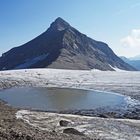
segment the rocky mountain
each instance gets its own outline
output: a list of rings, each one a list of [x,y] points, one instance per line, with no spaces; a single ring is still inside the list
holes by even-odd
[[[136,60],[131,58],[127,58],[122,56],[123,57],[120,57],[122,60],[132,66],[138,70],[140,70],[140,60],[137,60],[138,58]]]
[[[113,67],[125,70],[134,70],[136,69],[126,63],[121,59],[109,48],[107,44],[99,41],[94,40],[81,33],[61,18],[59,17],[51,24],[47,31],[46,31],[34,39],[21,46],[13,48],[7,52],[3,54],[0,58],[0,70],[18,69],[29,68],[44,68],[48,67],[50,68],[73,69],[81,69],[85,70],[89,69],[110,70],[114,70]]]
[[[128,58],[131,60],[140,60],[140,55],[136,55],[136,56]]]

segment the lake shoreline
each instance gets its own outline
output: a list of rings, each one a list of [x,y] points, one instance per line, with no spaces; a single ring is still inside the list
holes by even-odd
[[[15,108],[9,106],[4,102],[0,101],[0,111],[1,109],[0,116],[0,121],[1,119],[0,127],[0,139],[5,140],[10,140],[11,138],[16,139],[17,137],[23,139],[37,140],[42,139],[46,140],[53,139],[64,139],[68,140],[72,138],[75,139],[80,140],[97,139],[97,138],[102,140],[103,138],[107,140],[106,133],[110,133],[108,129],[109,129],[110,126],[114,127],[114,123],[118,124],[119,122],[120,124],[120,119],[106,118],[95,117],[87,116],[81,116],[73,114],[73,115],[62,113],[64,112],[58,113],[52,112],[32,111],[28,110],[26,111]],[[99,132],[104,136],[99,136],[98,133],[93,135],[86,133],[87,135],[85,136],[69,135],[64,134],[58,131],[66,127],[58,127],[58,130],[53,125],[57,126],[57,124],[61,119],[64,120],[68,120],[72,122],[72,120],[76,126],[73,127],[80,131],[83,129],[80,129],[84,122],[84,119],[89,119],[88,123],[89,127],[94,121],[95,124],[96,122],[95,128],[92,128],[94,133],[94,131],[102,128],[103,130],[102,131],[104,132]],[[122,125],[124,125],[123,128],[124,129],[126,124],[126,129],[129,125],[130,128],[135,129],[132,127],[135,127],[136,131],[140,132],[140,121],[138,120],[130,119],[132,120],[126,119],[121,119],[121,125]],[[41,126],[39,127],[33,124],[36,123],[39,118],[42,120],[40,122],[44,125],[45,123],[49,124],[44,130],[44,126],[38,125]],[[52,119],[51,123],[57,119],[58,119],[58,122],[54,122],[54,124],[50,124],[42,121],[46,119],[42,116],[45,116],[48,121]],[[21,118],[17,118],[17,113],[20,114],[17,112],[23,112],[18,116],[22,116]],[[48,114],[54,114],[54,119]],[[106,128],[104,128],[103,124],[107,124]],[[89,132],[89,128],[85,129]],[[30,119],[30,113],[32,117]],[[60,118],[56,117],[60,115]],[[34,120],[31,120],[33,116]],[[37,118],[35,119],[34,117],[39,117]],[[41,119],[41,117],[43,117],[44,119]],[[73,116],[75,118],[73,121]],[[30,120],[25,120],[28,118]],[[133,134],[131,135],[137,135],[135,134],[131,133]],[[119,129],[121,130],[121,126],[120,127]],[[92,118],[93,122],[91,122]],[[122,135],[120,131],[119,133],[121,134]],[[31,122],[33,123],[29,123],[30,122]]]
[[[78,89],[70,88],[57,88],[33,87],[29,87],[25,86],[27,87],[18,88],[18,87],[5,90],[2,92],[0,92],[0,99],[4,100],[9,105],[12,107],[18,108],[23,110],[27,109],[28,110],[52,112],[56,113],[67,114],[72,114],[79,115],[96,117],[111,118],[134,119],[140,120],[140,102],[129,97],[122,95],[114,93],[104,92],[99,91]],[[102,100],[98,104],[97,100]],[[58,97],[59,94],[59,99]]]
[[[22,140],[26,139],[31,140],[50,140],[48,139],[54,140],[58,139],[59,140],[63,139],[66,140],[71,140],[71,138],[79,140],[86,140],[86,139],[90,140],[91,139],[86,136],[80,136],[72,135],[68,135],[61,133],[57,133],[53,131],[43,131],[35,127],[33,127],[27,123],[23,120],[21,119],[17,119],[16,117],[16,113],[21,110],[14,108],[6,104],[5,102],[1,101],[0,102],[0,140],[12,140],[10,139],[17,140]]]
[[[26,69],[24,70],[18,70],[4,71],[0,71],[0,78],[1,76],[0,83],[0,90],[9,88],[14,87],[51,87],[72,88],[81,89],[94,90],[101,91],[118,93],[124,95],[130,96],[132,98],[140,101],[140,72],[131,72],[127,71],[123,72],[99,71],[95,71],[93,70],[89,71],[83,70],[85,71],[79,70],[75,70],[45,69]]]
[[[127,96],[123,98],[128,101],[125,101],[125,104],[121,104],[120,106],[116,105],[112,107],[113,106],[101,107],[97,107],[90,109],[83,109],[82,105],[80,108],[82,109],[63,109],[59,110],[59,107],[53,106],[55,110],[48,109],[46,105],[44,108],[44,105],[45,101],[42,105],[41,102],[36,106],[36,104],[33,104],[33,105],[28,101],[26,102],[27,99],[31,97],[36,97],[36,95],[39,99],[38,93],[40,96],[40,93],[43,89],[43,95],[45,94],[45,98],[47,98],[46,94],[47,90],[45,93],[44,91],[45,90],[49,89],[48,92],[50,91],[52,92],[48,94],[53,94],[58,91],[59,92],[54,94],[63,94],[60,92],[68,92],[69,94],[73,94],[73,90],[75,95],[77,93],[75,92],[82,94],[89,92],[90,96],[92,93],[94,96],[94,91],[90,90],[79,90],[72,88],[72,92],[71,90],[70,92],[71,88],[45,88],[40,87],[36,88],[32,87],[25,87],[19,88],[18,87],[14,88],[8,89],[8,91],[4,90],[2,94],[8,94],[8,96],[6,95],[5,97],[4,95],[0,96],[4,100],[0,99],[0,100],[7,105],[19,110],[29,110],[39,112],[48,112],[52,113],[69,114],[86,116],[97,117],[106,118],[127,119],[131,119],[140,120],[140,102],[136,100],[136,101],[131,99],[130,97],[129,101]],[[19,100],[22,99],[20,102],[23,106],[21,107],[18,103],[14,105],[12,104],[13,102],[13,98],[16,102],[18,99],[19,97]],[[123,95],[113,93],[109,93],[115,95],[115,100],[117,96],[123,97]],[[22,98],[16,94],[20,92],[21,92]],[[100,92],[96,92],[95,95],[101,94],[101,90]],[[18,96],[15,100],[11,95],[12,93],[14,97]],[[36,98],[33,98],[33,101],[37,102]],[[35,93],[36,92],[35,96],[34,93],[31,93],[32,89]],[[22,101],[25,96],[27,96],[28,98],[25,98],[24,101]],[[32,94],[29,97],[28,96],[28,94]],[[57,103],[59,102],[61,103],[58,99]],[[25,105],[25,101],[26,103],[29,105]],[[108,93],[105,92],[103,95]],[[66,108],[61,106],[59,106],[63,108]],[[53,100],[55,99],[53,96]],[[41,104],[41,106],[37,106],[40,105]],[[37,90],[40,90],[40,92],[39,91]],[[25,93],[26,90],[26,95]],[[43,98],[44,100],[44,95]],[[12,101],[11,99],[12,97]],[[8,101],[9,99],[9,103]]]
[[[5,89],[13,87],[22,87],[26,86],[33,87],[38,87],[42,86],[49,87],[61,87],[89,89],[92,89],[104,91],[111,91],[119,93],[130,96],[135,99],[140,100],[140,93],[139,95],[140,87],[140,75],[136,72],[118,72],[101,72],[83,71],[76,73],[75,71],[53,70],[49,70],[34,70],[4,71],[0,72],[0,78],[1,76],[0,85],[0,90]],[[87,136],[85,137],[63,134],[63,133],[44,131],[30,125],[22,119],[16,119],[16,114],[19,110],[11,107],[0,101],[0,110],[1,108],[0,116],[1,116],[0,120],[2,120],[0,125],[1,125],[0,129],[1,129],[0,137],[2,140],[6,140],[6,139],[10,140],[10,137],[14,139],[13,137],[21,137],[33,139],[56,139],[71,139],[71,138],[80,140],[81,139],[88,139]],[[95,134],[93,138],[106,139],[110,139],[107,137],[111,137],[117,140],[119,135],[126,140],[130,138],[129,133],[132,135],[131,140],[136,140],[134,139],[139,138],[138,134],[140,131],[140,124],[138,120],[131,119],[128,125],[126,118],[121,121],[122,126],[118,124],[118,132],[110,133],[109,127],[114,127],[114,123],[119,124],[120,123],[117,119],[113,119],[113,122],[110,122],[111,119],[105,118],[108,116],[103,116],[104,118],[96,118],[92,117],[96,123],[96,121],[98,122],[92,130]],[[123,80],[123,85],[119,78],[118,80],[117,76],[121,76]],[[119,131],[119,129],[126,129],[127,134],[124,132]],[[34,113],[38,115],[44,113],[39,111]],[[127,133],[127,127],[133,130]],[[81,122],[85,116],[81,116],[80,118]],[[46,117],[50,113],[44,112]],[[97,131],[99,131],[101,128],[102,132],[95,133]],[[107,126],[103,126],[104,122]],[[108,75],[110,77],[108,80]],[[132,76],[133,78],[135,80],[132,80]],[[115,77],[115,82],[113,81]],[[63,111],[59,113],[64,113]],[[57,115],[60,115],[56,113]]]

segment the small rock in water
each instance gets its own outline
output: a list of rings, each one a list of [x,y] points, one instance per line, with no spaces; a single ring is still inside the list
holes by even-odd
[[[85,135],[81,132],[80,132],[77,130],[73,128],[67,128],[63,130],[63,133],[70,134],[79,135],[83,136]]]
[[[61,125],[59,126],[66,126],[71,122],[64,120],[60,120],[59,124]]]

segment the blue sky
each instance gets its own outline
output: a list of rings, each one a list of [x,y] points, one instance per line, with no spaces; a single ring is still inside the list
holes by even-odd
[[[140,0],[0,0],[0,54],[8,50],[13,47],[21,45],[27,42],[37,36],[43,32],[49,27],[50,23],[56,19],[57,17],[61,17],[70,23],[71,25],[87,35],[92,38],[98,40],[108,43],[109,45],[114,51],[117,55],[121,55],[129,57],[134,56],[140,54]]]

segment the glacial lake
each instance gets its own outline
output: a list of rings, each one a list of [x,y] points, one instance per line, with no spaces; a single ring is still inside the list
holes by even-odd
[[[75,89],[65,88],[55,88],[35,87],[25,87],[23,88],[13,88],[0,91],[0,99],[15,107],[22,108],[38,110],[49,111],[54,111],[73,110],[81,110],[101,108],[105,108],[110,107],[112,108],[126,106],[127,104],[126,96],[106,92],[102,92],[90,90]]]

